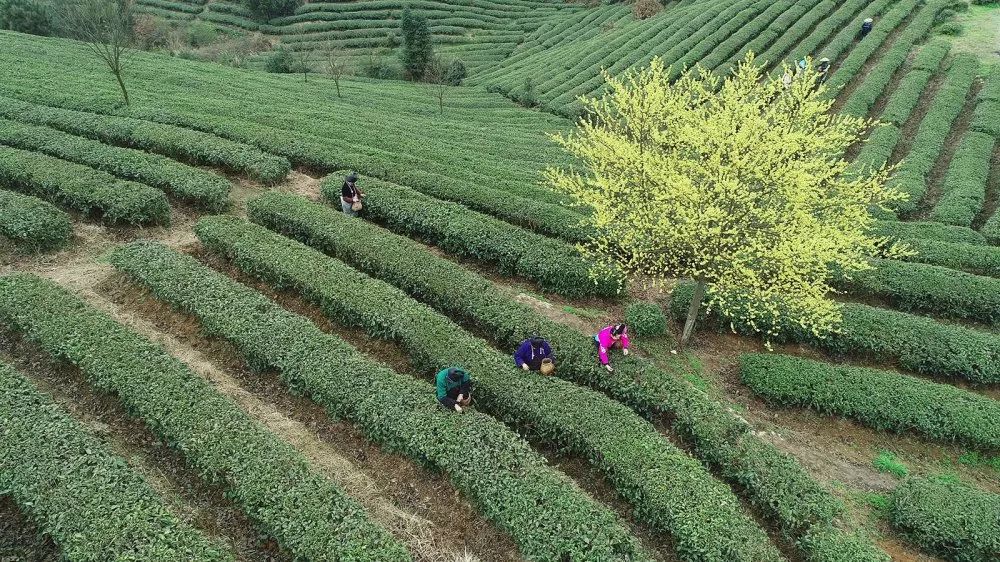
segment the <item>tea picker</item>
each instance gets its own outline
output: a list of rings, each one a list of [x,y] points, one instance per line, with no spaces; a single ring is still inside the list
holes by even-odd
[[[439,402],[443,407],[460,413],[471,404],[472,396],[472,380],[470,374],[459,368],[451,367],[436,373],[436,395]]]
[[[362,199],[365,195],[356,184],[358,177],[356,173],[352,172],[345,178],[342,188],[342,211],[349,216],[357,216],[359,211],[363,208]]]
[[[626,324],[622,323],[607,326],[594,336],[594,343],[598,350],[598,355],[600,362],[608,372],[613,372],[613,368],[610,363],[609,351],[619,345],[622,349],[623,355],[629,355],[629,341]]]
[[[542,337],[536,335],[521,342],[514,354],[515,365],[526,371],[539,371],[544,375],[550,374],[554,369],[554,356],[550,344]]]

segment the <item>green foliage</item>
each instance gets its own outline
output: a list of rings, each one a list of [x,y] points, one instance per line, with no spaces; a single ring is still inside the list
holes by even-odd
[[[295,10],[302,2],[302,0],[241,0],[242,3],[257,19],[264,20],[292,14]]]
[[[344,299],[338,295],[324,295],[318,301],[316,274],[295,280],[299,290],[337,320],[365,328],[370,334],[395,340],[406,349],[419,369],[428,375],[447,365],[460,365],[469,370],[477,381],[477,404],[495,416],[530,431],[537,438],[590,460],[608,479],[617,492],[634,506],[638,516],[653,528],[670,533],[676,539],[678,552],[690,560],[709,560],[721,557],[737,560],[772,560],[778,555],[760,529],[742,513],[734,496],[699,464],[669,442],[650,425],[618,402],[556,377],[526,377],[512,365],[509,355],[490,349],[486,343],[468,334],[448,319],[378,280],[332,277],[329,270],[322,286],[367,295],[373,302]],[[249,212],[253,218],[295,229],[297,223],[311,223],[309,214],[321,219],[328,233],[339,226],[350,230],[375,228],[337,212],[294,197],[272,193],[252,201]],[[388,250],[383,243],[363,234],[366,244],[356,245],[359,250]],[[450,288],[461,281],[461,277],[445,276],[436,282]],[[246,269],[264,272],[265,260],[259,259]],[[538,396],[559,396],[559,408],[554,407]],[[302,260],[316,262],[325,258],[304,252]],[[541,333],[562,352],[551,331]],[[559,373],[568,365],[563,355],[559,355]],[[283,208],[293,210],[287,221],[280,218]],[[391,310],[391,314],[370,314],[372,309]],[[410,271],[396,264],[400,275]],[[428,266],[425,255],[414,256]],[[592,346],[588,362],[595,364]],[[324,234],[323,244],[333,242]],[[352,271],[344,267],[342,276]]]
[[[969,228],[952,226],[934,222],[918,221],[878,221],[875,226],[874,234],[896,240],[910,241],[916,239],[960,244],[985,245],[986,241],[983,235]]]
[[[991,160],[996,140],[995,136],[975,131],[966,131],[950,163],[942,185],[942,195],[930,214],[929,219],[947,224],[969,227],[981,211],[986,198],[987,184],[989,177]],[[1000,110],[1000,103],[995,109]]]
[[[18,190],[68,207],[85,214],[96,216],[111,224],[170,224],[170,206],[163,192],[144,184],[120,180],[104,172],[41,154],[0,146],[0,183],[5,183]]]
[[[964,106],[967,95],[976,77],[979,65],[977,57],[962,52],[955,57],[945,76],[944,82],[936,93],[929,110],[920,123],[909,152],[905,156],[893,179],[894,184],[909,195],[909,199],[896,205],[898,212],[906,214],[915,211],[926,193],[928,178],[944,146],[948,135],[941,133],[949,130]]]
[[[880,451],[873,461],[873,467],[880,472],[887,472],[894,475],[898,478],[902,478],[908,475],[909,471],[902,461],[892,453],[888,451]]]
[[[37,252],[54,250],[64,245],[72,234],[70,216],[48,203],[35,197],[11,192],[0,189],[0,234],[12,240],[22,248],[30,252]]]
[[[54,356],[75,365],[96,389],[116,395],[128,411],[145,422],[155,434],[180,452],[205,480],[222,487],[229,499],[257,523],[260,532],[272,537],[293,556],[314,559],[338,558],[372,562],[408,560],[406,552],[387,532],[369,521],[360,507],[326,477],[311,470],[302,455],[249,416],[238,404],[218,393],[210,383],[159,347],[50,281],[26,274],[13,274],[0,278],[0,322],[23,334]],[[111,257],[121,262],[121,253]]]
[[[276,182],[286,177],[291,167],[287,160],[266,153],[245,144],[230,141],[217,136],[175,126],[126,117],[104,115],[43,106],[0,96],[0,116],[10,120],[38,125],[43,125],[75,135],[90,138],[104,143],[154,152],[172,158],[208,166],[216,166],[237,173],[246,174],[253,178],[266,183]]]
[[[293,52],[284,47],[279,47],[266,56],[265,68],[267,72],[279,74],[287,74],[307,72],[308,70],[302,62],[298,60]]]
[[[523,276],[538,283],[543,289],[569,296],[615,296],[619,289],[618,279],[607,277],[591,279],[590,266],[573,246],[511,225],[457,204],[442,201],[407,188],[372,178],[361,178],[362,189],[366,192],[365,215],[395,231],[424,238],[450,253],[496,264],[502,272]],[[323,181],[322,194],[330,201],[339,206],[342,179],[347,172],[336,172]],[[502,199],[502,193],[494,196]]]
[[[250,202],[249,211],[252,220],[297,239],[399,287],[412,296],[466,323],[491,338],[494,344],[509,350],[533,332],[545,336],[558,351],[559,366],[555,374],[608,393],[644,415],[667,414],[674,420],[674,429],[692,444],[693,453],[739,489],[745,490],[752,503],[778,521],[783,534],[798,538],[813,527],[830,524],[841,507],[795,460],[753,434],[748,425],[732,415],[726,406],[634,355],[615,359],[615,376],[609,376],[597,363],[591,338],[559,323],[545,319],[530,308],[502,294],[489,281],[448,260],[438,257],[409,239],[386,232],[363,221],[348,220],[338,212],[289,195],[271,193]],[[811,560],[837,561],[835,550],[823,550],[837,541],[806,541],[800,544]],[[885,560],[868,541],[866,560]],[[820,536],[851,539],[838,531],[818,532]]]
[[[110,560],[150,561],[187,560],[202,562],[235,560],[233,555],[175,517],[148,483],[121,458],[113,454],[100,439],[96,438],[13,368],[0,361],[0,417],[5,427],[0,436],[0,486],[58,547],[65,560],[100,562]]]
[[[1000,427],[989,421],[1000,416],[1000,404],[986,397],[948,385],[940,384],[887,371],[830,364],[796,357],[771,354],[744,354],[740,359],[742,380],[756,393],[775,403],[807,407],[826,414],[840,415],[854,419],[878,430],[915,431],[936,439],[959,442],[986,451],[1000,449]],[[880,455],[875,468],[885,469],[900,476],[890,456]]]
[[[207,22],[196,20],[187,25],[185,29],[188,43],[195,48],[205,46],[215,42],[219,39],[220,33],[217,27]]]
[[[444,78],[446,83],[453,86],[461,85],[462,81],[467,77],[468,73],[466,66],[461,59],[452,59],[447,64],[445,68]]]
[[[892,524],[923,550],[956,562],[988,562],[1000,559],[1000,496],[959,483],[936,479],[912,478],[899,485],[893,494],[890,517]]]
[[[21,123],[0,118],[0,144],[22,149],[39,152],[107,172],[118,177],[143,183],[163,190],[187,202],[212,211],[221,211],[229,205],[230,182],[217,174],[181,164],[169,158],[134,149],[112,147],[99,142],[64,133],[55,129]]]
[[[892,260],[874,259],[872,270],[854,273],[851,279],[842,278],[835,282],[836,286],[853,294],[879,297],[900,310],[934,313],[949,317],[974,320],[993,325],[1000,323],[1000,280],[931,265]]]
[[[858,355],[875,359],[897,361],[901,367],[917,372],[942,377],[962,378],[977,383],[1000,383],[1000,337],[988,332],[939,322],[929,318],[853,303],[844,303],[843,308],[843,321],[838,330],[821,339],[798,325],[788,323],[775,327],[776,336],[773,341],[803,343],[840,355]],[[683,319],[694,290],[693,283],[679,285],[672,295],[670,311],[673,318]],[[738,333],[750,334],[755,332],[729,318],[712,317],[718,329],[735,329]]]
[[[889,496],[877,493],[866,493],[864,496],[865,502],[873,509],[875,516],[879,519],[886,520],[888,519],[891,507],[891,500]]]
[[[890,557],[873,545],[872,538],[862,533],[855,534],[847,533],[829,524],[813,526],[797,543],[800,549],[806,551],[806,562],[890,562]]]
[[[928,239],[909,239],[904,242],[917,254],[903,258],[907,261],[923,263],[961,270],[980,275],[1000,277],[1000,247],[995,246],[945,242]]]
[[[935,28],[935,31],[943,35],[954,36],[962,35],[964,28],[961,23],[952,21],[947,21],[942,23]]]
[[[277,368],[292,390],[309,396],[327,409],[332,417],[348,419],[359,426],[368,438],[445,474],[479,507],[480,511],[513,537],[528,560],[558,559],[564,552],[576,559],[644,557],[637,543],[616,517],[555,470],[522,439],[493,418],[471,411],[460,417],[439,407],[431,384],[395,372],[370,359],[335,336],[325,334],[306,319],[288,312],[264,297],[191,259],[161,247],[137,247],[127,250],[133,259],[127,270],[168,301],[193,313],[214,333],[232,342],[258,368]],[[387,289],[371,292],[373,280],[302,245],[234,217],[209,217],[199,222],[195,230],[200,240],[211,250],[229,257],[242,269],[282,287],[296,288],[333,315],[343,294],[350,294],[365,316],[389,316],[410,308],[407,297],[397,292],[393,301],[382,298]],[[360,373],[364,373],[367,389],[359,394],[355,384]],[[347,309],[336,314],[356,314]]]
[[[667,320],[660,306],[654,303],[640,302],[634,302],[627,307],[625,311],[625,320],[631,332],[639,336],[653,337],[665,334],[667,330]]]
[[[403,40],[401,58],[406,77],[411,80],[418,80],[422,79],[428,66],[433,58],[433,49],[429,27],[426,18],[419,14],[415,14],[407,4],[402,13],[400,21],[400,29]]]
[[[47,5],[38,0],[0,0],[0,29],[6,29],[18,32],[44,36],[51,35],[53,26],[52,17]]]

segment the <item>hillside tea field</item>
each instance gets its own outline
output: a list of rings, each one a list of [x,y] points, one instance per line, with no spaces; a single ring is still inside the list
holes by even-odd
[[[991,54],[942,32],[957,21],[977,34],[996,8],[950,0],[668,0],[642,20],[629,3],[550,0],[368,0],[301,3],[284,16],[262,21],[238,0],[136,0],[136,15],[183,29],[208,26],[227,37],[260,37],[314,65],[310,75],[264,73],[264,57],[251,57],[242,67],[190,60],[161,51],[135,51],[125,67],[129,105],[106,67],[83,42],[0,30],[0,560],[258,561],[845,562],[1000,561],[1000,66]],[[677,345],[697,285],[688,278],[650,286],[648,279],[596,274],[584,245],[596,234],[589,210],[548,186],[546,169],[583,169],[554,140],[590,118],[580,99],[606,93],[606,78],[662,60],[672,81],[696,63],[722,79],[751,51],[772,78],[805,57],[831,61],[822,96],[836,113],[873,120],[863,139],[841,153],[851,177],[889,166],[888,184],[909,196],[877,212],[873,233],[912,251],[866,257],[872,269],[831,279],[843,322],[824,336],[791,319],[747,323],[742,305],[702,313],[688,347]],[[426,18],[435,52],[464,61],[469,76],[457,87],[347,74],[336,84],[323,71],[325,52],[335,48],[353,68],[380,56],[397,65],[405,7]],[[474,401],[462,414],[440,407],[435,375],[451,366],[472,374]],[[533,334],[546,338],[555,353],[554,377],[520,370],[513,351]],[[629,318],[630,354],[612,350],[612,372],[598,362],[594,334]],[[344,177],[354,172],[366,197],[359,217],[347,216],[340,204]]]

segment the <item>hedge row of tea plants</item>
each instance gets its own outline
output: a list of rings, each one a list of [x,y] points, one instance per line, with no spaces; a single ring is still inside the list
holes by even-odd
[[[462,321],[503,349],[511,350],[530,334],[541,334],[552,343],[558,358],[557,375],[608,393],[645,416],[664,413],[674,418],[674,428],[690,442],[696,456],[746,493],[757,507],[778,522],[783,534],[798,542],[810,560],[888,560],[865,539],[838,531],[830,525],[840,508],[838,502],[804,471],[798,463],[752,433],[748,425],[732,415],[727,409],[681,379],[660,371],[653,364],[633,356],[614,358],[615,374],[608,374],[598,365],[591,337],[547,319],[515,300],[504,295],[486,279],[450,261],[436,256],[415,242],[362,221],[348,219],[336,211],[291,195],[270,193],[250,202],[248,210],[253,221],[306,243],[373,276],[393,284],[412,296]],[[845,550],[854,553],[858,558],[843,557]],[[355,244],[352,240],[365,240],[366,244]]]
[[[830,0],[823,0],[814,6],[811,10],[788,27],[774,39],[766,49],[757,51],[759,61],[771,68],[775,67],[779,68],[785,56],[791,48],[800,42],[805,36],[829,17],[834,17],[832,13],[837,7],[837,2]],[[862,0],[852,0],[848,3],[862,4]]]
[[[38,105],[6,97],[0,97],[0,116],[11,120],[54,128],[72,134],[97,140],[109,144],[154,152],[168,157],[201,165],[213,166],[243,174],[266,183],[278,182],[286,177],[291,165],[283,158],[269,154],[250,146],[194,130],[132,118],[91,113]]]
[[[360,506],[324,476],[310,469],[302,455],[249,416],[236,403],[220,394],[212,385],[156,345],[54,283],[32,275],[17,273],[0,278],[0,322],[24,334],[53,356],[75,365],[96,389],[116,395],[130,413],[143,420],[155,434],[180,452],[206,481],[223,486],[228,497],[259,525],[260,532],[272,537],[294,557],[313,559],[345,559],[376,562],[409,560],[407,552],[386,531],[370,522]]]
[[[234,560],[234,556],[171,514],[161,499],[143,478],[95,437],[12,367],[0,362],[0,417],[4,428],[0,438],[0,488],[16,502],[22,512],[38,524],[39,530],[52,539],[65,560],[103,562],[108,560],[157,561],[168,560],[216,561]]]
[[[117,250],[114,263],[166,301],[196,316],[208,332],[232,342],[256,369],[276,369],[294,393],[307,395],[327,409],[333,419],[346,419],[359,426],[368,438],[393,452],[404,454],[416,462],[446,473],[487,518],[512,536],[527,560],[560,560],[647,559],[638,543],[611,511],[597,503],[562,474],[554,470],[517,435],[492,418],[472,411],[462,417],[439,407],[431,384],[397,373],[368,358],[336,336],[324,333],[307,319],[286,311],[264,296],[204,266],[196,260],[159,245],[136,244]],[[299,287],[299,281],[272,273],[278,270],[315,272],[323,267],[317,259],[303,264],[287,246],[296,243],[253,225],[254,229],[279,239],[262,241],[246,230],[250,224],[233,217],[210,217],[200,221],[195,231],[209,248],[231,256],[237,264],[286,286]],[[342,287],[364,305],[377,305],[361,284]],[[395,307],[368,307],[370,315],[393,315]],[[356,385],[361,378],[365,381],[363,390]]]
[[[890,46],[880,53],[878,60],[862,78],[863,82],[854,90],[842,108],[843,112],[861,117],[865,117],[881,96],[897,71],[907,59],[914,45],[926,35],[934,24],[937,14],[950,0],[933,0],[923,3],[919,0],[901,2],[879,19],[878,23],[868,35],[858,42],[846,57],[836,65],[836,69],[826,82],[829,98],[837,95],[843,87],[852,82],[868,61],[882,46],[912,12],[916,11],[904,29],[898,33]]]
[[[885,300],[900,310],[939,314],[943,316],[973,320],[994,325],[1000,323],[1000,280],[937,266],[893,260],[877,259],[872,261],[873,269],[852,274],[852,279],[840,278],[834,282],[838,287],[856,295],[877,297]]]
[[[947,224],[970,227],[982,209],[986,198],[987,183],[989,178],[991,161],[996,139],[993,135],[970,130],[965,133],[950,163],[942,185],[942,195],[930,213],[929,219]]]
[[[290,287],[320,307],[330,318],[348,325],[362,327],[372,335],[398,342],[410,355],[418,369],[429,375],[454,364],[468,369],[477,383],[478,407],[531,433],[534,437],[589,459],[607,478],[617,492],[636,508],[637,517],[653,528],[669,534],[675,542],[678,555],[685,560],[777,560],[778,554],[766,535],[743,511],[733,493],[700,465],[627,408],[601,394],[557,378],[527,375],[515,367],[510,355],[497,352],[436,311],[416,301],[391,285],[371,278],[304,245],[289,240],[259,226],[230,220],[228,232],[210,228],[213,222],[204,222],[198,233],[208,246],[237,256],[235,262],[242,270],[262,277],[277,286]]]
[[[754,392],[773,403],[810,408],[821,413],[839,415],[853,419],[877,430],[912,431],[937,439],[959,443],[986,452],[1000,451],[1000,425],[994,422],[1000,418],[1000,402],[962,389],[888,371],[833,364],[777,354],[745,354],[740,357],[741,380]]]
[[[701,58],[699,64],[708,69],[714,71],[738,61],[749,51],[756,53],[761,51],[787,29],[789,25],[818,0],[779,0],[773,2],[739,29],[728,35]]]
[[[955,56],[945,76],[944,81],[932,100],[929,110],[921,121],[909,151],[893,178],[892,184],[909,195],[909,199],[897,205],[898,211],[905,214],[914,212],[926,194],[928,177],[938,159],[948,137],[945,131],[950,131],[953,123],[965,105],[967,95],[975,80],[979,65],[977,56],[962,53]]]
[[[0,144],[29,151],[39,152],[107,172],[118,177],[143,183],[160,189],[182,200],[212,211],[222,211],[229,203],[230,183],[223,177],[201,169],[185,165],[166,157],[133,149],[113,147],[97,141],[71,135],[55,129],[0,119]]]
[[[985,245],[943,242],[926,239],[909,239],[904,242],[908,247],[916,252],[916,255],[905,257],[906,261],[924,263],[953,269],[966,271],[974,274],[995,277],[1000,277],[1000,247]]]
[[[912,478],[902,483],[892,494],[889,517],[892,524],[923,550],[954,562],[991,562],[1000,559],[1000,496],[957,482],[942,478]]]
[[[825,55],[834,62],[843,51],[847,49],[858,35],[861,23],[865,17],[879,17],[892,5],[892,0],[847,0],[830,16],[819,22],[809,35],[792,48],[789,59],[791,63],[811,55],[815,61]]]
[[[11,240],[20,247],[30,252],[50,251],[65,245],[73,234],[70,218],[67,214],[47,202],[32,196],[6,191],[0,188],[0,235]]]
[[[946,225],[940,223],[925,221],[877,221],[872,234],[898,240],[908,241],[915,239],[960,244],[987,245],[986,238],[980,233],[969,228]]]
[[[542,289],[569,296],[615,296],[619,289],[619,280],[607,277],[596,280],[591,277],[589,264],[574,246],[512,225],[454,203],[438,200],[411,189],[372,178],[363,177],[358,180],[366,194],[364,216],[388,227],[393,231],[424,239],[453,254],[496,264],[502,273],[519,275],[538,283]],[[322,193],[328,201],[339,206],[344,173],[337,173],[322,182]]]
[[[984,331],[938,322],[933,319],[854,303],[845,303],[842,308],[842,322],[837,331],[820,338],[793,322],[783,322],[776,326],[765,325],[761,328],[776,328],[777,334],[773,341],[802,343],[839,355],[862,356],[878,360],[898,362],[901,367],[915,372],[946,378],[961,378],[976,383],[992,384],[1000,382],[1000,337]],[[693,284],[683,283],[673,291],[670,308],[672,316],[680,321],[684,318],[694,290]],[[722,317],[717,312],[706,318],[719,330],[735,329],[740,334],[753,335],[757,333],[753,327],[729,317]]]
[[[164,192],[147,185],[118,179],[105,172],[42,154],[0,146],[0,181],[18,190],[67,207],[85,214],[99,217],[112,224],[170,224],[170,207]]]
[[[950,49],[951,43],[946,40],[932,40],[920,49],[915,57],[910,69],[901,80],[889,98],[883,110],[880,120],[901,127],[907,121],[919,102],[932,78],[937,72]]]

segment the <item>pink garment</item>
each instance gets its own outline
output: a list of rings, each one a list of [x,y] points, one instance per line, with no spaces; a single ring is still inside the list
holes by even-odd
[[[619,340],[615,340],[611,334],[614,325],[610,325],[601,330],[597,336],[599,356],[600,361],[603,366],[609,363],[608,351],[617,344],[621,345],[623,349],[629,348],[629,340],[627,334],[627,327],[621,335]]]

